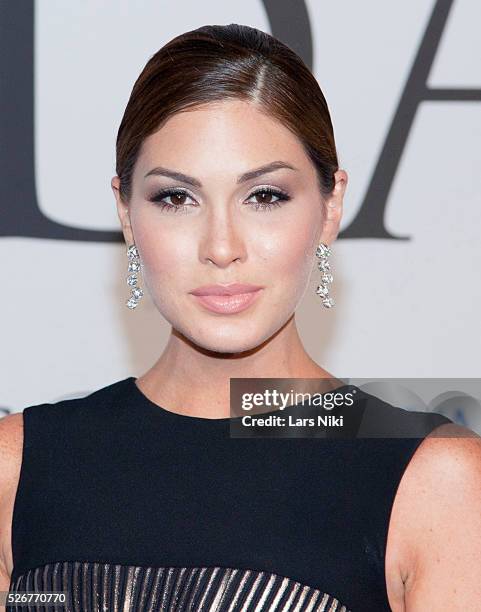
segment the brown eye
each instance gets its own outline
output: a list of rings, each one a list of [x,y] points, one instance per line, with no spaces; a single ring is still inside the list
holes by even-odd
[[[181,205],[185,204],[186,196],[187,198],[186,194],[182,193],[175,193],[169,196],[173,205]]]
[[[183,211],[192,206],[196,206],[196,203],[189,203],[187,200],[195,201],[189,193],[182,189],[172,189],[164,189],[150,197],[149,200],[159,206],[162,210],[174,212]]]
[[[255,192],[254,196],[260,204],[272,203],[274,195],[272,192],[264,191],[260,191],[256,193]]]
[[[246,201],[257,210],[261,209],[264,210],[270,210],[277,207],[280,207],[284,201],[290,200],[290,196],[286,193],[274,189],[270,187],[261,187],[250,195],[251,200]],[[254,202],[251,198],[255,198]]]

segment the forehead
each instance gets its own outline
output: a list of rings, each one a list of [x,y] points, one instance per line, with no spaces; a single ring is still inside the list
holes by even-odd
[[[298,137],[276,119],[268,115],[253,103],[239,100],[223,100],[209,103],[174,115],[156,132],[145,139],[140,152],[137,165],[139,172],[146,172],[157,163],[196,173],[211,172],[214,166],[219,172],[231,172],[237,174],[252,167],[268,163],[274,159],[282,159],[308,171],[312,168],[303,146]]]

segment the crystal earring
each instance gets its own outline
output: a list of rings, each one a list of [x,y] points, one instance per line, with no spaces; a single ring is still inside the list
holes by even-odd
[[[329,308],[333,307],[335,303],[333,298],[329,296],[329,286],[333,281],[333,277],[330,271],[330,265],[328,259],[332,252],[328,245],[321,243],[317,246],[316,256],[320,258],[318,265],[318,269],[322,271],[321,279],[321,283],[316,290],[316,294],[320,295],[322,299],[322,303],[324,307]]]
[[[141,271],[141,264],[139,254],[136,245],[132,243],[127,250],[127,256],[129,261],[128,268],[129,275],[128,275],[126,283],[131,287],[131,296],[126,302],[127,307],[132,310],[136,308],[143,295],[143,290],[138,284],[138,277],[137,273]]]

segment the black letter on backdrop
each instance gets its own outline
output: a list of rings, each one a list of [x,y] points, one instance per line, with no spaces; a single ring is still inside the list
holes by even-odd
[[[414,118],[417,108],[422,101],[481,101],[481,90],[469,89],[429,89],[426,84],[447,20],[452,4],[452,0],[437,0],[421,41],[419,49],[377,162],[368,189],[358,213],[349,226],[339,233],[339,238],[371,238],[410,239],[404,236],[394,236],[387,231],[384,224],[384,217],[387,200]]]
[[[35,174],[34,141],[34,7],[33,0],[24,0],[20,2],[11,1],[0,2],[0,86],[0,199],[2,213],[0,219],[0,237],[28,237],[83,241],[108,242],[121,242],[123,238],[121,231],[100,231],[69,226],[50,219],[38,207]]]

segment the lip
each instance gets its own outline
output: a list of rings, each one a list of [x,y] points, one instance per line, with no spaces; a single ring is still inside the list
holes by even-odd
[[[240,295],[255,292],[263,288],[262,286],[243,283],[231,283],[229,284],[223,284],[207,285],[199,287],[192,291],[191,293],[196,296],[229,296]]]
[[[226,286],[218,285],[201,287],[190,293],[192,293],[197,301],[210,311],[220,314],[233,314],[241,312],[251,306],[262,292],[263,287],[248,285],[233,284]],[[223,290],[223,294],[218,292]]]

